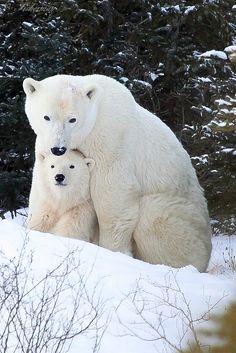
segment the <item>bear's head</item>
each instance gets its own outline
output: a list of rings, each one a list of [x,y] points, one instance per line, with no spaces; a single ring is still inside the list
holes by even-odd
[[[40,152],[47,153],[51,152],[58,156],[64,154],[67,149],[77,149],[80,143],[84,141],[94,127],[97,117],[98,101],[101,96],[101,86],[88,79],[86,81],[85,77],[65,75],[58,75],[44,79],[41,81],[37,81],[31,78],[26,78],[23,83],[23,87],[26,94],[26,99],[25,110],[32,128],[40,141],[40,145],[43,146]]]
[[[41,182],[45,186],[45,190],[49,191],[48,197],[51,197],[56,200],[60,199],[60,202],[66,202],[68,206],[72,207],[81,202],[90,199],[90,173],[95,164],[94,160],[89,158],[85,158],[79,151],[67,151],[64,155],[58,156],[60,157],[51,154],[46,156],[46,157],[41,154],[36,154],[36,162],[40,169],[40,174]]]

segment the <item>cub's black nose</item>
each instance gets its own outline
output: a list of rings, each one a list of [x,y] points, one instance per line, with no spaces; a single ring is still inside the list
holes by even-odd
[[[55,179],[58,183],[62,183],[64,181],[65,177],[63,174],[57,174],[55,175]]]
[[[52,147],[54,148],[51,148],[51,152],[55,155],[58,156],[62,155],[66,152],[66,148],[64,147],[58,147],[60,148],[56,147]]]

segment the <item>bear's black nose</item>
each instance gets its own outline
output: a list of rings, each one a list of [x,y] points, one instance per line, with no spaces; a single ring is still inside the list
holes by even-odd
[[[66,152],[66,148],[64,147],[53,147],[52,149],[51,147],[51,151],[54,155],[58,156],[62,155]]]
[[[65,177],[63,174],[57,174],[55,175],[55,179],[58,183],[62,183],[64,181]]]

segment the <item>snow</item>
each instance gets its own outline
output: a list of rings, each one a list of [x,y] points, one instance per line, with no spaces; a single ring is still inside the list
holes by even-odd
[[[206,154],[201,155],[203,156],[195,156],[191,157],[191,160],[195,160],[198,161],[197,165],[202,164],[208,164],[208,162],[209,156]]]
[[[121,82],[125,83],[129,81],[130,80],[126,77],[121,77],[120,80]]]
[[[205,77],[198,77],[197,80],[201,82],[210,83],[212,82],[212,79]]]
[[[152,81],[154,81],[158,78],[159,78],[160,75],[152,72],[148,74],[150,75]],[[162,75],[164,75],[163,73]]]
[[[152,21],[152,13],[151,12],[147,12],[149,22],[150,21]]]
[[[142,80],[135,79],[132,81],[139,85],[144,86],[146,86],[148,88],[152,88],[152,85],[151,84],[147,82]]]
[[[235,152],[235,149],[233,148],[223,148],[222,147],[221,152],[226,153],[233,154],[234,156]]]
[[[227,60],[228,57],[227,56],[223,51],[213,50],[209,50],[211,51],[207,51],[199,55],[199,57],[205,57],[207,58],[212,57],[216,57],[223,60]]]
[[[232,106],[231,102],[226,101],[223,99],[218,99],[214,101],[219,105],[219,106],[224,105]]]
[[[35,26],[31,23],[25,21],[26,22],[21,23],[25,26],[30,28]]]
[[[180,7],[180,5],[174,5],[172,6],[165,6],[161,7],[161,12],[164,14],[168,14],[170,12],[179,13],[181,12]]]
[[[236,52],[236,45],[229,45],[231,46],[227,46],[224,50],[224,52],[226,52],[230,54],[231,53],[232,53]]]
[[[172,8],[176,10],[176,12],[180,12],[180,6],[178,5],[174,5],[176,6],[172,6]],[[171,8],[171,7],[170,7],[170,8]]]
[[[225,115],[236,115],[236,109],[234,106],[233,108],[229,110],[230,109],[224,108],[220,109],[220,113],[222,114],[223,113]]]
[[[187,6],[185,12],[184,10],[184,15],[188,15],[190,12],[197,11],[197,7],[195,6]]]
[[[202,109],[206,111],[208,113],[212,113],[212,109],[206,106],[202,105]]]
[[[222,122],[217,122],[217,125],[220,127],[226,127],[227,125],[227,121],[220,121]]]
[[[123,353],[171,353],[175,344],[178,348],[181,341],[183,345],[191,335],[188,326],[188,319],[201,321],[202,314],[207,320],[209,311],[216,312],[223,310],[230,302],[235,294],[236,264],[233,260],[236,252],[236,236],[218,236],[213,238],[213,250],[208,273],[199,273],[193,266],[177,269],[162,265],[153,265],[136,260],[119,253],[115,253],[92,244],[86,243],[78,240],[65,238],[33,231],[26,231],[24,225],[26,212],[22,210],[13,221],[8,213],[5,220],[0,221],[0,236],[1,262],[2,266],[7,263],[13,264],[21,256],[21,269],[27,269],[28,277],[23,279],[24,273],[20,275],[22,286],[26,292],[25,297],[25,303],[26,309],[34,306],[34,315],[40,305],[40,294],[45,288],[39,281],[51,271],[52,275],[48,284],[50,293],[57,287],[63,272],[66,278],[58,302],[58,309],[53,322],[53,329],[61,330],[66,324],[62,322],[72,316],[75,299],[81,304],[77,306],[79,314],[75,325],[85,325],[92,314],[95,306],[99,313],[97,320],[87,331],[78,335],[71,341],[65,343],[64,352],[75,353],[80,352]],[[26,310],[21,312],[25,320],[24,325],[30,332],[37,329],[28,322],[30,311]],[[7,352],[12,353],[18,341],[13,329],[10,338],[10,343]],[[0,317],[4,318],[9,309],[6,305],[4,313],[0,308]],[[43,352],[55,352],[53,345]],[[0,332],[3,328],[4,320],[0,320]],[[3,282],[0,275],[0,289]],[[166,337],[161,339],[160,334]],[[200,324],[196,321],[196,327]]]
[[[6,10],[7,6],[2,4],[0,4],[0,16],[3,15]]]

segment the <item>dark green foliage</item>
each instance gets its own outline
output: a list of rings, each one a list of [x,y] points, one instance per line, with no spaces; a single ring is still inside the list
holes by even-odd
[[[22,80],[28,76],[38,79],[60,73],[79,75],[98,73],[112,76],[129,87],[139,103],[161,117],[175,132],[190,154],[197,169],[201,183],[206,190],[212,216],[220,218],[229,217],[235,207],[236,180],[233,176],[235,172],[235,114],[230,123],[223,126],[222,121],[228,121],[229,116],[215,101],[220,98],[230,101],[233,109],[236,87],[235,65],[229,60],[222,60],[217,57],[203,58],[198,55],[210,49],[222,50],[235,41],[236,31],[235,14],[232,9],[234,0],[219,1],[172,1],[138,0],[122,1],[69,0],[57,2],[42,0],[9,0],[0,5],[0,54],[2,65],[0,69],[1,96],[0,103],[0,208],[4,210],[16,208],[27,204],[33,160],[34,137],[23,110],[24,96],[22,89]],[[233,148],[229,152],[226,148]]]

